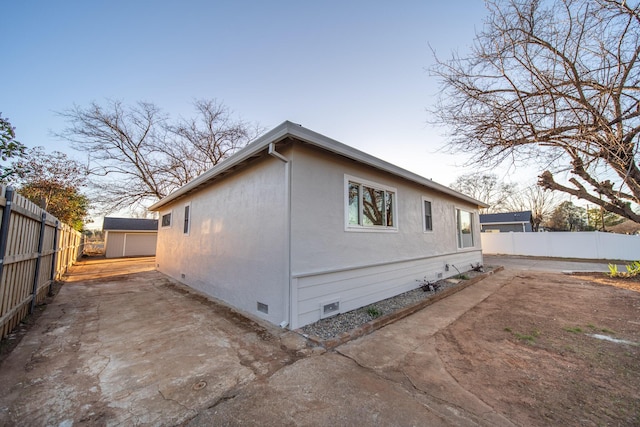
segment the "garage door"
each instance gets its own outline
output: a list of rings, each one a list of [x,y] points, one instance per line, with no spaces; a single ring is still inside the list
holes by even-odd
[[[151,256],[155,255],[156,251],[157,233],[125,233],[124,250],[124,257],[139,256]]]

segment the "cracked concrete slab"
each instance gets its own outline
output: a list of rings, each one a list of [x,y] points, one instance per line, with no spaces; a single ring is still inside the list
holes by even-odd
[[[195,297],[160,273],[153,271],[153,258],[121,261],[119,270],[109,263],[94,265],[96,274],[93,279],[85,262],[77,266],[78,275],[72,275],[37,323],[0,367],[0,425],[73,425],[77,424],[144,425],[176,425],[193,418],[199,411],[216,403],[231,391],[274,372],[296,359],[295,355],[281,348],[278,337],[256,323],[228,318],[229,310],[201,297]]]
[[[239,394],[198,415],[188,425],[192,427],[197,426],[259,425],[264,426],[289,426],[306,425],[313,426],[338,425],[453,425],[413,398],[408,390],[400,384],[392,382],[371,373],[346,357],[333,353],[328,353],[322,356],[309,357],[279,371],[265,381],[253,383],[241,390]]]

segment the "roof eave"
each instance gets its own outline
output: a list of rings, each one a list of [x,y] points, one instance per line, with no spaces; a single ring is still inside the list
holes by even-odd
[[[157,211],[169,203],[193,191],[223,173],[266,150],[270,143],[276,143],[290,136],[312,145],[352,159],[380,170],[385,171],[451,196],[482,208],[487,208],[489,205],[458,192],[434,181],[423,177],[356,149],[289,121],[286,121],[257,139],[224,161],[215,166],[185,185],[149,207],[150,211]]]

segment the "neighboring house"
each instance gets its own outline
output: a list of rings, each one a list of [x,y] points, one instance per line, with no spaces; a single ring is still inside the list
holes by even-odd
[[[232,156],[150,207],[161,214],[156,261],[158,270],[198,290],[275,324],[294,329],[332,315],[352,310],[420,286],[418,280],[433,280],[458,274],[451,264],[463,271],[473,264],[482,263],[478,209],[487,205],[456,191],[290,122],[284,122]]]
[[[105,258],[127,257],[142,256],[151,256],[155,255],[156,251],[158,220],[150,219],[118,218],[110,217],[104,217],[103,228],[105,232]]]
[[[606,231],[614,233],[623,234],[640,234],[640,224],[627,219],[622,222],[618,224],[611,226],[606,226]]]
[[[523,211],[521,212],[511,212],[505,213],[483,214],[480,215],[481,232],[507,232],[511,231],[518,232],[532,232],[532,211]]]

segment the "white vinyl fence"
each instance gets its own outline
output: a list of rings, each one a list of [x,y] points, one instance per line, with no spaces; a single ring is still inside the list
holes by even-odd
[[[503,233],[481,233],[482,248],[484,254],[494,254],[553,257],[635,261],[640,259],[640,236],[598,232],[507,232]]]

